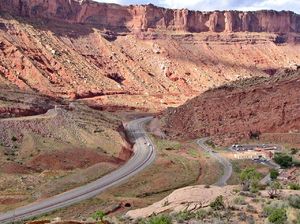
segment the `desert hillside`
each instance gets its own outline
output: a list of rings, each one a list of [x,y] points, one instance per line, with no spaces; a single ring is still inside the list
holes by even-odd
[[[22,91],[15,87],[2,86],[0,93],[0,205],[0,213],[7,210],[32,202],[39,199],[51,196],[87,183],[100,177],[114,170],[124,163],[131,155],[131,148],[125,137],[121,120],[116,116],[103,112],[99,112],[79,103],[70,104],[62,100],[57,100],[44,95],[40,95],[31,91]]]
[[[215,145],[242,144],[244,139],[264,137],[260,143],[263,149],[269,141],[273,149],[284,150],[282,155],[290,166],[299,165],[300,127],[300,15],[289,11],[262,10],[253,12],[229,11],[200,12],[183,9],[166,9],[149,4],[124,6],[97,2],[92,0],[0,0],[0,223],[27,218],[49,220],[35,223],[74,219],[87,223],[136,223],[132,219],[140,217],[147,219],[149,215],[170,211],[172,207],[194,206],[198,209],[200,203],[206,208],[224,193],[225,202],[231,200],[224,211],[208,210],[205,221],[213,224],[216,217],[227,216],[234,224],[247,219],[246,215],[257,221],[270,216],[262,211],[273,200],[265,198],[257,200],[262,191],[257,191],[257,196],[246,198],[231,186],[222,188],[210,185],[240,184],[240,173],[247,167],[257,171],[254,186],[260,177],[269,178],[270,169],[277,166],[259,161],[239,159],[239,155],[221,147],[212,148],[205,144]],[[280,210],[284,217],[299,207]],[[196,142],[192,139],[211,135],[213,142],[202,139]],[[164,199],[168,194],[177,189],[192,185],[200,186],[185,188]],[[293,181],[298,182],[299,172],[293,167]],[[231,206],[238,197],[242,195],[241,206]],[[287,198],[283,198],[282,203],[290,203]],[[160,119],[151,119],[158,114]],[[134,215],[125,217],[125,213]],[[261,206],[254,207],[259,202]]]
[[[276,75],[271,78],[254,78],[246,80],[234,82],[215,89],[210,90],[191,100],[178,108],[169,109],[165,113],[162,119],[165,131],[169,136],[189,139],[204,136],[211,136],[220,143],[232,143],[243,138],[258,137],[259,133],[287,133],[297,135],[299,145],[300,115],[300,71],[299,70]]]
[[[121,6],[113,4],[103,4],[90,1],[61,0],[49,1],[12,1],[4,0],[0,4],[0,85],[16,85],[20,90],[36,92],[57,98],[79,99],[97,108],[110,107],[157,111],[170,106],[176,106],[208,89],[241,78],[273,75],[278,69],[293,67],[300,64],[299,51],[299,15],[291,12],[260,11],[256,12],[212,12],[206,13],[184,10],[173,10],[160,8],[152,5],[136,6]]]

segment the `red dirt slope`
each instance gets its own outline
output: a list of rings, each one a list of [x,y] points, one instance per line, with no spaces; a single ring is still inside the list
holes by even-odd
[[[292,74],[275,76],[271,78],[255,78],[226,85],[219,88],[208,91],[193,99],[178,108],[169,109],[165,113],[162,119],[165,130],[169,136],[179,138],[196,138],[206,136],[211,136],[220,144],[231,143],[242,138],[248,138],[251,132],[272,133],[300,133],[300,69]]]

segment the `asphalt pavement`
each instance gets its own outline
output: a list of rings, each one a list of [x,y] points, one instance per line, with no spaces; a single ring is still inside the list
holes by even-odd
[[[220,163],[221,163],[224,169],[223,168],[223,173],[222,175],[214,185],[219,186],[223,186],[227,185],[227,182],[230,178],[232,174],[232,165],[230,161],[226,158],[221,156],[217,153],[214,152],[212,148],[205,144],[205,142],[209,139],[207,138],[202,138],[197,140],[197,144],[199,145],[201,149],[205,150],[210,156],[214,158]]]
[[[211,156],[220,162],[224,168],[223,174],[219,179],[214,185],[220,186],[224,186],[227,185],[227,181],[228,181],[232,174],[232,165],[230,161],[226,158],[221,156],[217,153],[214,153],[214,150],[209,146],[204,143],[209,139],[207,138],[202,138],[197,140],[197,144]],[[279,145],[263,144],[249,145],[251,144],[247,145],[239,145],[245,150],[251,150],[257,147],[262,148],[269,148],[274,147],[278,150],[282,150],[284,148],[283,147]],[[279,170],[280,166],[272,161],[267,161],[263,163],[263,164],[271,168]],[[269,183],[271,181],[270,174],[267,174],[266,176],[261,179],[260,183],[265,185]],[[229,150],[234,152],[238,152],[230,147]]]

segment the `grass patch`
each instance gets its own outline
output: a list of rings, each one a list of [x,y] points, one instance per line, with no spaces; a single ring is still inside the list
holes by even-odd
[[[203,156],[204,157],[200,159],[203,161],[200,166],[204,168],[201,171],[201,176],[199,177],[198,184],[209,185],[211,185],[217,182],[219,178],[223,175],[223,166],[216,160],[212,158],[206,158]]]
[[[240,205],[245,205],[246,204],[245,197],[243,196],[239,196],[235,197],[233,201],[235,203],[233,204]]]
[[[138,222],[138,224],[171,224],[172,222],[172,218],[170,216],[166,215],[160,215],[158,216],[154,216],[147,219],[143,219]]]
[[[180,142],[168,140],[159,138],[152,136],[151,137],[151,138],[153,142],[159,151],[160,150],[178,150],[182,148],[182,144]]]
[[[200,155],[199,150],[193,149],[189,149],[188,151],[188,155],[193,156],[191,157],[198,158]]]
[[[188,150],[186,155],[174,151],[183,148],[183,144],[175,141],[164,140],[153,137],[151,137],[157,148],[157,157],[154,163],[142,172],[133,177],[119,186],[113,188],[98,196],[97,198],[102,199],[95,205],[93,200],[87,200],[85,205],[81,203],[80,205],[75,206],[71,206],[63,211],[65,216],[73,217],[72,211],[75,211],[74,207],[78,208],[84,206],[85,210],[90,214],[94,212],[93,208],[103,210],[115,205],[119,202],[130,201],[134,201],[134,208],[144,207],[160,200],[176,189],[194,184],[196,184],[198,180],[200,172],[200,163],[198,160],[190,158],[190,153],[196,156],[197,154],[201,157],[202,153],[196,150]],[[62,217],[61,213],[55,215]],[[174,150],[166,150],[171,147]]]
[[[163,157],[159,156],[155,163],[143,172],[134,177],[120,188],[113,190],[113,194],[117,197],[131,197],[146,198],[149,196],[158,195],[165,192],[189,185],[196,182],[199,175],[200,166],[198,162],[193,160],[188,159],[179,155],[174,155],[168,152],[166,152]]]
[[[212,140],[209,140],[205,141],[205,144],[209,146],[214,149],[216,148],[216,146]]]
[[[251,160],[231,160],[233,171],[232,175],[228,182],[229,185],[234,185],[239,184],[240,180],[239,181],[239,176],[242,170],[246,168],[253,168],[257,170],[262,176],[264,176],[268,174],[270,170],[271,169],[264,165],[263,164],[257,163]]]

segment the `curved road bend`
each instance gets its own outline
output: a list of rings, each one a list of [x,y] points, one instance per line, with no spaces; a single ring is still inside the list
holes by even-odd
[[[202,138],[197,140],[197,144],[214,158],[220,162],[223,165],[224,169],[224,173],[214,185],[220,186],[224,186],[227,185],[227,182],[230,178],[232,174],[232,165],[230,161],[226,158],[222,157],[217,153],[214,153],[212,148],[205,144],[205,142],[209,139],[207,138]],[[280,169],[280,166],[276,164],[276,163],[272,161],[268,161],[263,164],[271,168],[278,170]],[[270,175],[270,173],[263,177],[260,181],[260,183],[264,185],[268,184],[271,180]],[[264,145],[243,145],[248,148],[258,147],[262,147]],[[280,151],[281,149],[282,151],[283,147],[278,145],[275,145]],[[270,145],[270,146],[274,146],[274,145]],[[236,151],[231,150],[234,152]]]
[[[224,168],[223,174],[219,179],[214,185],[220,186],[224,186],[227,185],[227,182],[230,178],[232,174],[232,165],[229,160],[221,156],[217,153],[214,153],[212,148],[205,144],[205,142],[209,139],[207,138],[201,138],[196,141],[198,145],[208,153],[209,153],[210,156],[214,158],[219,162],[221,163]]]
[[[134,120],[125,125],[125,129],[134,141],[134,154],[129,161],[117,170],[95,181],[85,185],[63,193],[44,200],[38,201],[32,204],[27,205],[8,212],[0,214],[0,223],[2,224],[17,221],[44,214],[48,212],[68,206],[90,198],[94,197],[105,190],[126,180],[140,172],[153,162],[155,158],[155,151],[154,146],[151,140],[144,131],[143,125],[152,119],[152,117],[147,117]]]

